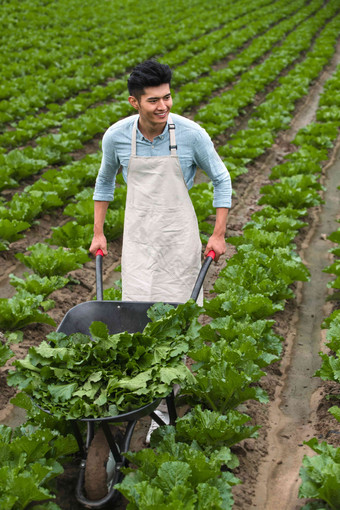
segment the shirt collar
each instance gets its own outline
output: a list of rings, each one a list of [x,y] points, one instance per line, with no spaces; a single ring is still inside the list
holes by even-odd
[[[167,122],[162,133],[161,134],[156,136],[154,139],[155,140],[159,138],[162,140],[166,135],[168,132],[168,126],[169,122],[167,119]],[[138,121],[137,124],[137,136],[136,138],[141,141],[144,140],[150,142],[150,140],[149,140],[143,136],[143,135],[140,131],[138,125]],[[138,118],[139,120],[139,116],[138,114]]]

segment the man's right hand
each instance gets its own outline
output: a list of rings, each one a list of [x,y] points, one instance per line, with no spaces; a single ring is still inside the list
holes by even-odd
[[[107,248],[107,242],[106,238],[103,233],[100,235],[94,235],[91,245],[89,249],[89,250],[92,255],[96,256],[97,251],[100,249],[103,251],[104,256],[108,255]]]

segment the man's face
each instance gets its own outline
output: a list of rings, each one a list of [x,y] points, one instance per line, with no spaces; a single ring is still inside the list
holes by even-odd
[[[155,87],[147,87],[144,89],[144,93],[139,100],[133,96],[129,97],[130,104],[139,111],[141,123],[150,128],[154,129],[158,127],[163,126],[166,124],[170,110],[172,106],[172,99],[169,84],[163,84]]]

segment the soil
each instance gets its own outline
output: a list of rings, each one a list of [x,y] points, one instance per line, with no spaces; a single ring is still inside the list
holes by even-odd
[[[332,301],[326,305],[328,276],[321,270],[331,262],[328,250],[333,246],[325,237],[338,228],[339,208],[339,192],[335,190],[340,183],[340,142],[324,164],[322,180],[327,190],[324,194],[325,205],[311,209],[307,216],[308,227],[302,230],[296,240],[298,252],[311,271],[311,282],[294,285],[296,297],[288,302],[284,311],[275,315],[275,331],[284,338],[284,350],[281,361],[270,366],[260,384],[268,393],[271,402],[266,405],[251,401],[241,407],[251,418],[251,423],[261,426],[258,438],[245,440],[233,448],[240,461],[240,466],[234,471],[243,483],[233,489],[235,503],[234,508],[244,510],[297,510],[306,503],[298,498],[299,472],[303,456],[312,452],[302,443],[312,437],[323,439],[336,446],[340,446],[340,424],[329,414],[328,408],[333,404],[326,399],[327,394],[338,394],[338,386],[312,377],[320,362],[318,351],[324,350],[325,332],[321,330],[322,319],[332,311]],[[295,149],[290,143],[299,129],[314,120],[318,99],[324,83],[340,60],[340,47],[332,61],[312,87],[308,96],[297,104],[291,129],[280,135],[273,146],[249,168],[248,174],[240,176],[234,184],[235,195],[228,222],[228,236],[241,235],[243,226],[259,208],[257,204],[261,187],[269,182],[268,177],[271,167],[282,162],[285,154]],[[28,232],[26,239],[13,243],[9,252],[0,254],[3,276],[0,280],[0,297],[10,297],[15,292],[8,282],[8,275],[12,272],[19,276],[26,270],[15,258],[14,254],[47,237],[51,225],[61,224],[66,218],[57,212],[50,216],[46,216]],[[95,295],[95,265],[93,259],[80,270],[74,271],[73,276],[81,282],[54,292],[50,297],[55,300],[56,307],[49,312],[58,324],[67,311],[78,303],[90,300]],[[65,467],[65,473],[57,479],[57,502],[63,510],[79,510],[83,508],[76,500],[75,493],[80,460],[76,455]],[[15,391],[6,385],[6,375],[10,366],[10,361],[0,371],[0,422],[14,426],[24,420],[24,414],[9,402]],[[53,327],[38,324],[25,328],[23,342],[14,346],[16,358],[24,357],[30,345],[37,345]],[[104,261],[103,276],[104,288],[112,286],[114,279],[120,276],[112,270],[120,263],[121,239],[110,244],[109,254]],[[205,284],[205,297],[211,297],[210,291],[220,271],[235,251],[229,243],[225,257],[210,267]],[[144,418],[137,424],[130,449],[137,450],[145,446],[145,437],[151,418]],[[123,510],[127,503],[120,497],[110,508]]]

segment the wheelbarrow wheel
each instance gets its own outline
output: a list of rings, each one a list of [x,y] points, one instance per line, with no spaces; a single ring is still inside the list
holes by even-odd
[[[116,462],[113,456],[105,436],[103,429],[99,428],[95,434],[93,439],[89,447],[86,462],[85,471],[84,488],[88,499],[95,501],[104,498],[112,489],[113,483],[117,477],[116,466]],[[119,451],[122,438],[122,434],[118,427],[110,426],[111,432],[115,440],[118,449]]]

